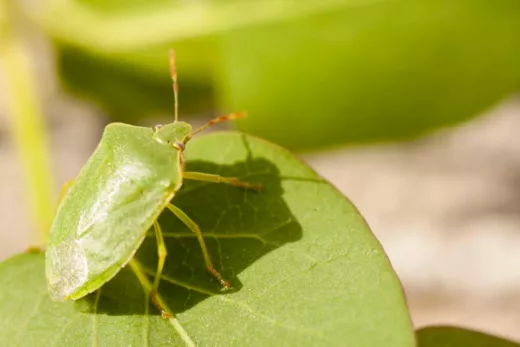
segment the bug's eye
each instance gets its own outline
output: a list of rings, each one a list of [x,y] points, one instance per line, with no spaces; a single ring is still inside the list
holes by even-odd
[[[158,124],[154,127],[155,131],[156,131],[163,127],[163,125],[162,124]]]

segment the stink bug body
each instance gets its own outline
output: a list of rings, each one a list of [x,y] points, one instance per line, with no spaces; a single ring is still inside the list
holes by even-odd
[[[46,253],[46,275],[49,294],[53,300],[78,299],[98,289],[117,274],[132,258],[144,239],[149,229],[153,227],[156,233],[159,259],[157,271],[151,292],[152,296],[156,294],[166,254],[161,228],[156,220],[164,209],[168,209],[195,233],[202,249],[207,269],[227,289],[230,285],[214,268],[197,224],[171,202],[175,194],[180,188],[184,179],[188,179],[230,184],[239,187],[259,190],[260,186],[242,182],[235,178],[230,178],[204,173],[184,172],[184,148],[192,136],[214,123],[239,118],[242,114],[233,114],[216,118],[193,132],[190,124],[178,120],[178,90],[173,51],[171,52],[170,62],[175,102],[175,121],[170,124],[149,128],[117,123],[108,125],[98,146],[73,183],[69,185],[61,201],[51,228]]]

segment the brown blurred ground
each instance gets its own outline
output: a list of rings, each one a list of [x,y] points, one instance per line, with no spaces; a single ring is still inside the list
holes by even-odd
[[[520,340],[520,149],[518,132],[520,128],[520,100],[513,98],[473,122],[404,144],[381,145],[309,155],[304,158],[321,174],[332,182],[357,205],[382,243],[405,287],[415,324],[419,326],[438,323],[459,325],[478,329]],[[51,135],[51,143],[57,187],[63,182],[74,177],[98,141],[103,121],[99,111],[90,106],[56,93],[55,84],[51,83],[44,96],[48,100],[46,107]],[[12,144],[5,104],[0,100],[0,210],[0,260],[23,250],[31,241],[32,222],[27,218],[24,189],[18,159]],[[46,71],[45,76],[51,76],[52,72]]]

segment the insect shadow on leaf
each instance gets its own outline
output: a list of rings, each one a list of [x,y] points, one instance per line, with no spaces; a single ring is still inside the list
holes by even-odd
[[[187,310],[203,300],[213,295],[225,295],[243,288],[238,275],[257,260],[287,243],[299,240],[302,236],[302,228],[283,199],[282,178],[275,164],[265,158],[252,156],[245,135],[242,142],[247,154],[246,160],[239,160],[231,165],[222,165],[212,162],[187,159],[187,170],[192,171],[219,174],[228,177],[237,177],[263,186],[262,192],[240,189],[228,185],[186,180],[174,199],[174,203],[191,217],[200,227],[213,262],[225,278],[229,280],[232,286],[230,290],[222,291],[222,285],[208,274],[200,247],[194,234],[172,214],[166,211],[159,217],[159,222],[162,227],[168,254],[162,276],[159,292],[174,314]],[[84,299],[90,308],[86,311],[115,315],[140,314],[161,314],[153,308],[145,309],[146,302],[141,286],[130,269],[125,268],[113,279],[102,287],[96,311],[92,309],[98,294],[94,293]],[[136,254],[136,258],[142,265],[149,278],[153,279],[157,263],[157,243],[152,229],[147,238]]]

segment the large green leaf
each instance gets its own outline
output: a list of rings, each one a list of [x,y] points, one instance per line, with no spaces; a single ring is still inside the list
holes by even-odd
[[[98,56],[86,51],[63,45],[57,45],[56,56],[59,68],[59,76],[62,84],[66,90],[84,99],[90,100],[102,108],[112,121],[121,121],[132,123],[164,113],[173,115],[173,96],[170,75],[168,69],[168,52],[169,46],[165,46],[152,48],[140,54],[113,55],[108,58]],[[206,55],[204,40],[198,42],[175,45],[179,51],[187,53],[179,56],[178,68],[180,72],[181,98],[183,117],[188,113],[203,112],[216,107],[211,82],[211,74],[188,53],[194,45],[193,51],[201,55]],[[196,74],[190,67],[193,63],[197,66]]]
[[[160,217],[169,253],[159,292],[176,315],[176,320],[162,320],[156,309],[147,305],[146,294],[128,266],[96,293],[75,303],[55,303],[50,301],[46,292],[42,255],[19,255],[0,265],[0,341],[9,341],[8,346],[89,346],[96,342],[98,346],[142,345],[146,340],[151,346],[181,345],[188,339],[201,346],[325,346],[329,345],[405,347],[414,345],[414,336],[401,286],[383,250],[354,206],[337,191],[287,151],[264,141],[238,133],[224,132],[200,137],[188,145],[188,169],[238,177],[264,185],[264,191],[259,193],[222,185],[188,181],[173,201],[199,224],[205,235],[215,265],[232,284],[233,290],[221,293],[220,286],[205,270],[199,245],[191,233],[167,212]],[[149,236],[135,257],[152,279],[157,261],[154,236]]]
[[[519,347],[520,345],[511,341],[484,333],[462,328],[447,326],[439,326],[437,327],[429,327],[423,328],[417,331],[418,347]]]
[[[181,86],[193,84],[194,100],[208,99],[199,106],[213,106],[213,92],[218,93],[220,108],[226,111],[247,110],[250,116],[242,125],[243,129],[292,148],[312,148],[349,142],[406,138],[474,117],[520,87],[520,2],[516,0],[306,0],[275,0],[174,2],[159,0],[145,2],[141,0],[91,3],[84,1],[50,1],[44,9],[42,23],[47,32],[64,47],[73,46],[80,57],[96,60],[92,65],[106,68],[88,69],[73,59],[64,60],[68,68],[62,70],[68,85],[101,101],[113,119],[146,115],[155,108],[171,111],[167,68],[165,57],[168,46],[177,47],[181,64]],[[108,90],[100,85],[111,80],[118,84]],[[157,92],[162,84],[165,92]]]
[[[183,112],[200,112],[215,109],[213,86],[213,60],[219,60],[213,39],[222,32],[258,23],[282,21],[288,18],[299,17],[344,6],[344,0],[329,0],[311,1],[304,4],[299,0],[239,1],[178,2],[161,0],[103,1],[58,1],[48,0],[40,12],[34,7],[32,16],[38,19],[43,28],[55,41],[58,72],[67,91],[92,100],[103,108],[112,121],[134,122],[139,118],[146,118],[161,112],[171,112],[172,99],[167,62],[167,50],[173,46],[178,52],[178,64],[182,95]],[[291,11],[283,10],[292,7]]]
[[[253,26],[221,35],[222,75],[218,78],[225,108],[248,110],[250,116],[242,125],[242,129],[292,148],[313,148],[351,142],[407,138],[473,117],[520,87],[520,2],[516,0],[489,1],[485,0],[388,0],[384,1],[347,1],[351,6],[325,14],[262,26]]]

